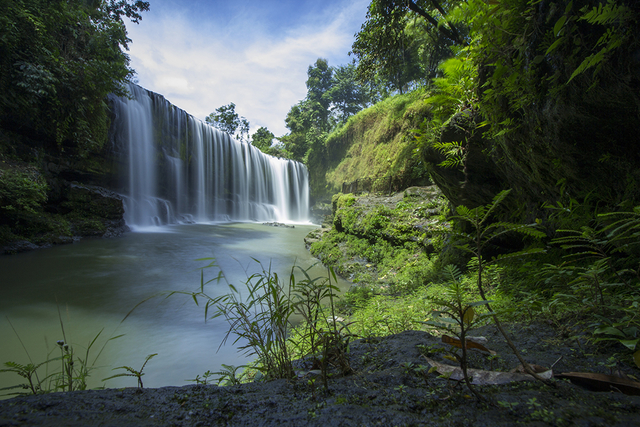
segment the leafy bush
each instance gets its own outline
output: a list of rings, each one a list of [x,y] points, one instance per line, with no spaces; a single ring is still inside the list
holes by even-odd
[[[48,186],[43,176],[34,168],[16,169],[12,168],[10,169],[0,170],[0,209],[6,215],[15,216],[21,214],[36,214],[41,211],[43,203],[47,202],[47,196]]]

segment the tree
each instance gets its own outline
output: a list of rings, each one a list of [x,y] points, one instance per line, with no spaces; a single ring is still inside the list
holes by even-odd
[[[205,118],[205,122],[222,131],[227,133],[239,141],[248,141],[250,125],[247,119],[238,115],[235,111],[235,103],[231,103],[218,108],[215,111]]]
[[[266,153],[272,145],[275,137],[273,133],[269,131],[266,127],[260,127],[252,136],[251,144],[256,147],[262,151]]]
[[[0,126],[54,143],[61,150],[67,149],[82,156],[101,147],[107,138],[109,120],[105,100],[109,93],[125,95],[124,82],[132,77],[134,72],[129,66],[129,58],[125,51],[130,43],[122,17],[127,17],[137,24],[141,18],[140,13],[149,9],[149,2],[118,0],[103,1],[91,0],[50,1],[44,0],[4,0],[0,13]]]
[[[306,135],[312,125],[312,112],[308,102],[304,100],[293,106],[292,106],[285,119],[285,125],[290,131],[290,133],[279,138],[284,145],[287,152],[290,153],[292,159],[302,162],[308,149]]]
[[[377,75],[389,84],[393,90],[403,92],[410,83],[421,80],[426,82],[434,76],[438,62],[451,55],[450,47],[454,45],[465,46],[467,42],[460,30],[446,19],[446,9],[450,10],[461,2],[456,0],[431,1],[381,0],[372,0],[367,15],[367,19],[353,44],[351,53],[358,59],[357,72],[358,79],[362,81],[373,81]]]
[[[355,64],[339,67],[334,70],[332,86],[326,93],[331,102],[331,111],[338,120],[339,123],[344,123],[348,118],[364,108],[369,104],[371,97],[368,89],[356,80]]]
[[[329,107],[332,102],[328,93],[332,86],[333,80],[333,68],[329,67],[327,60],[319,58],[316,63],[308,68],[308,78],[306,83],[307,89],[306,106],[309,110],[311,115],[311,119],[314,125],[319,128],[325,130],[329,129],[329,120],[330,112]]]
[[[373,98],[371,85],[365,85],[355,79],[355,68],[353,64],[336,68],[329,66],[327,60],[319,58],[314,64],[308,67],[307,96],[291,108],[286,117],[285,123],[290,133],[279,138],[291,158],[300,161],[307,161],[309,152],[313,144],[316,148],[316,159],[322,151],[319,147],[320,140],[339,125],[345,122],[348,118],[368,105]]]

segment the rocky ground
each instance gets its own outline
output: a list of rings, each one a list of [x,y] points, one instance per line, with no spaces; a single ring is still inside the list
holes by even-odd
[[[525,425],[530,426],[625,426],[640,425],[640,396],[626,395],[614,389],[598,392],[590,391],[564,380],[555,379],[555,388],[533,381],[475,386],[483,400],[478,400],[458,381],[443,378],[436,372],[428,373],[429,363],[426,358],[452,365],[456,364],[445,357],[447,345],[424,331],[408,331],[388,337],[356,340],[351,345],[347,356],[354,373],[347,376],[334,376],[328,380],[328,391],[324,392],[319,378],[314,376],[299,362],[299,379],[260,382],[224,387],[197,385],[140,390],[135,388],[81,391],[22,397],[0,401],[0,426],[203,426],[214,425],[237,426],[495,426]],[[512,325],[509,332],[528,362],[548,367],[555,363],[553,372],[579,371],[608,373],[615,372],[640,377],[638,369],[610,360],[610,352],[599,353],[581,337],[564,328],[557,328],[545,322],[525,325]],[[517,366],[517,361],[493,326],[484,326],[473,333],[487,338],[487,347],[496,352],[495,357],[473,352],[470,360],[473,368],[506,371]]]

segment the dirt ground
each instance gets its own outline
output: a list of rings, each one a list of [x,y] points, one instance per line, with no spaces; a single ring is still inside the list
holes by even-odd
[[[299,378],[294,380],[279,380],[224,387],[197,385],[140,390],[133,388],[84,391],[21,397],[0,401],[0,426],[256,426],[513,426],[629,426],[640,425],[640,396],[625,395],[615,390],[596,392],[575,385],[564,379],[555,381],[555,388],[533,381],[477,386],[482,402],[473,396],[465,386],[454,380],[442,378],[437,372],[426,373],[430,366],[425,357],[451,365],[456,364],[445,357],[447,345],[424,331],[407,331],[390,337],[363,339],[351,343],[347,357],[354,373],[347,376],[336,375],[328,380],[328,392],[324,392],[319,378],[313,376],[303,362],[298,362]],[[510,334],[528,362],[552,368],[555,373],[576,371],[609,373],[617,371],[640,378],[640,371],[628,365],[610,361],[611,351],[599,352],[579,336],[566,329],[540,323],[510,326]],[[519,365],[494,326],[485,326],[474,331],[473,335],[487,338],[487,347],[497,353],[494,357],[474,351],[470,357],[471,368],[507,371]]]

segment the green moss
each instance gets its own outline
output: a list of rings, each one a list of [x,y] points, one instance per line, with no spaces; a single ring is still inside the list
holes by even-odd
[[[431,192],[425,189],[415,189],[407,192],[395,205],[378,204],[368,199],[372,196],[366,195],[357,197],[351,194],[338,194],[333,197],[334,215],[334,228],[325,234],[321,240],[312,244],[310,249],[312,254],[333,267],[339,274],[357,284],[364,286],[371,286],[378,292],[401,292],[413,290],[436,277],[437,258],[435,251],[439,250],[443,245],[439,230],[443,227],[435,221],[446,204],[437,191]]]
[[[391,97],[351,117],[346,124],[329,135],[325,143],[323,154],[310,157],[307,163],[309,170],[313,196],[318,197],[340,190],[343,182],[349,182],[366,177],[381,176],[401,176],[408,181],[414,181],[426,177],[425,172],[414,163],[413,150],[415,146],[415,139],[412,132],[429,113],[429,107],[424,103],[425,93],[422,89],[410,93]]]

